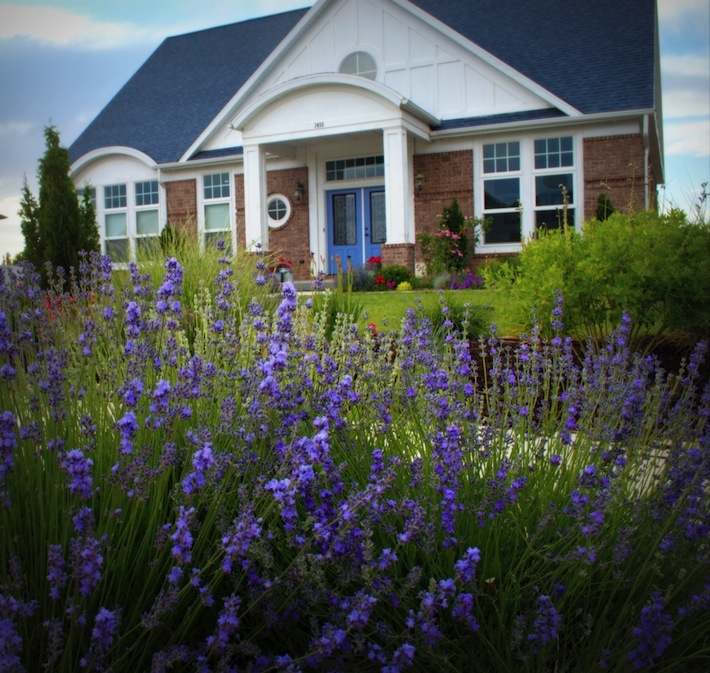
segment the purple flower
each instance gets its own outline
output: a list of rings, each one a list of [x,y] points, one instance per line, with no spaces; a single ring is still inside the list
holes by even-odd
[[[671,633],[673,626],[673,618],[663,611],[664,605],[663,597],[660,591],[656,591],[650,597],[650,601],[641,611],[639,622],[633,630],[633,634],[636,644],[633,650],[628,654],[628,658],[636,669],[648,668],[657,661],[672,641]]]
[[[127,455],[132,454],[132,441],[139,428],[134,412],[127,412],[117,423],[121,435],[120,448],[122,454]]]
[[[169,397],[171,389],[171,385],[169,381],[162,379],[159,380],[153,393],[153,401],[150,407],[151,412],[164,411],[167,409]]]
[[[194,493],[204,486],[206,479],[206,473],[215,461],[212,450],[212,444],[206,441],[201,448],[193,454],[192,462],[193,466],[193,470],[183,479],[182,486],[184,492],[189,495]]]
[[[80,663],[83,668],[87,668],[91,667],[95,670],[103,670],[103,659],[105,654],[110,650],[113,645],[117,635],[117,631],[120,623],[120,610],[112,611],[102,607],[97,614],[95,618],[95,623],[91,635],[91,640],[89,650],[86,657],[82,658]]]
[[[15,417],[10,411],[5,411],[0,416],[0,497],[4,494],[3,487],[7,476],[14,466],[13,453],[17,446],[17,440],[15,431],[16,423]]]
[[[173,542],[172,553],[173,557],[181,563],[186,564],[191,563],[191,552],[193,541],[189,528],[195,513],[194,506],[187,510],[180,505],[178,519],[175,525],[175,531],[169,538]]]
[[[86,596],[90,595],[101,579],[101,569],[104,560],[100,549],[100,543],[93,536],[94,526],[93,513],[90,508],[83,508],[73,518],[74,528],[78,536],[71,539],[72,573],[72,578],[80,584],[79,592]]]
[[[90,458],[86,458],[81,450],[75,449],[68,452],[62,461],[61,465],[64,470],[71,479],[69,486],[70,491],[82,498],[86,499],[92,497],[92,476],[91,469],[94,463]]]
[[[128,407],[135,407],[144,389],[144,384],[139,378],[133,378],[127,385],[123,387],[122,392],[124,401]]]
[[[51,599],[55,600],[59,598],[60,592],[66,585],[67,579],[66,568],[63,556],[63,550],[61,545],[50,545],[48,557],[48,570],[47,579],[50,585],[49,595]]]
[[[463,557],[455,563],[456,577],[458,581],[464,584],[472,584],[475,580],[476,567],[481,557],[479,548],[468,548]]]
[[[534,632],[528,634],[527,641],[533,645],[533,652],[536,653],[547,644],[557,639],[562,625],[562,621],[554,606],[550,597],[546,595],[540,595],[538,599],[537,616],[533,623]]]

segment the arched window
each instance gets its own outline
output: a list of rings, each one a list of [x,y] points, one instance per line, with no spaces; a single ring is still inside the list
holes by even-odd
[[[375,80],[377,76],[377,65],[373,57],[368,53],[361,51],[350,53],[342,62],[339,71],[343,74],[351,74],[360,76],[371,80]]]

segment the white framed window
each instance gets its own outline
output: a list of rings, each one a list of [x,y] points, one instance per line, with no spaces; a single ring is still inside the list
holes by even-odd
[[[569,226],[576,227],[578,219],[576,213],[582,198],[581,178],[579,172],[582,148],[580,138],[570,134],[537,136],[522,138],[504,138],[476,143],[474,147],[474,188],[475,210],[477,216],[489,220],[489,229],[482,234],[481,252],[503,252],[519,250],[524,241],[534,237],[539,230],[559,228],[564,220],[565,208]]]
[[[215,244],[220,239],[224,240],[227,248],[231,250],[231,214],[232,210],[230,172],[222,172],[203,176],[203,240],[205,244]]]
[[[156,179],[131,183],[126,183],[103,186],[103,199],[96,205],[101,207],[97,215],[98,219],[103,222],[103,236],[105,253],[117,264],[124,264],[134,259],[137,255],[154,249],[158,242],[161,229],[160,186]]]
[[[160,232],[159,219],[159,194],[158,181],[135,182],[135,197],[136,241],[138,253],[153,251],[158,244],[158,237]]]
[[[484,244],[497,244],[520,243],[522,239],[521,200],[521,183],[522,175],[520,141],[483,144],[483,218],[490,221],[489,229],[484,233]]]
[[[564,209],[567,205],[567,221],[569,226],[575,226],[575,179],[574,140],[571,135],[561,137],[534,139],[534,198],[535,230],[560,228],[564,220]]]
[[[267,199],[267,210],[268,224],[270,228],[278,229],[287,223],[291,215],[292,209],[290,201],[284,195],[275,193],[270,195]]]
[[[375,60],[369,53],[362,51],[356,51],[346,56],[341,63],[338,71],[343,74],[350,74],[360,76],[372,80],[377,79],[377,65]]]
[[[374,156],[360,157],[332,160],[326,161],[326,181],[340,181],[378,177],[383,177],[385,172],[384,159],[384,155],[376,155]]]
[[[131,258],[128,223],[127,190],[127,184],[117,184],[104,186],[104,230],[105,252],[114,263],[127,263]]]

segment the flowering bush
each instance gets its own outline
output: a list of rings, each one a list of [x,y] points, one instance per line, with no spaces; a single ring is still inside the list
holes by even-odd
[[[457,198],[449,206],[444,208],[438,218],[438,228],[435,233],[423,232],[417,237],[420,244],[423,258],[426,264],[427,275],[435,277],[443,273],[449,273],[454,274],[463,272],[468,263],[468,254],[474,250],[479,236],[480,228],[484,227],[484,223],[478,219],[464,216],[461,210]],[[471,246],[469,251],[469,242]]]
[[[380,334],[339,317],[328,340],[324,315],[298,299],[293,284],[284,282],[274,310],[265,309],[260,285],[232,284],[229,272],[242,262],[228,258],[194,305],[194,337],[188,340],[183,323],[185,268],[169,258],[161,279],[152,284],[134,267],[129,284],[116,288],[108,260],[92,256],[60,296],[74,298],[72,313],[50,312],[31,270],[0,284],[0,657],[4,671],[361,671],[626,670],[660,665],[664,670],[700,670],[706,654],[710,601],[707,485],[710,478],[710,391],[698,388],[698,368],[706,347],[700,345],[685,369],[670,379],[652,359],[635,357],[626,347],[626,320],[604,350],[576,361],[570,342],[558,336],[543,341],[536,330],[515,349],[507,348],[492,334],[472,348],[466,335],[444,320],[447,336],[434,345],[430,323],[412,308],[397,333]],[[559,302],[555,327],[562,329]]]

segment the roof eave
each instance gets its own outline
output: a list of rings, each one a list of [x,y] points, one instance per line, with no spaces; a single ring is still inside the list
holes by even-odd
[[[585,125],[599,123],[607,121],[618,121],[643,118],[644,116],[656,114],[653,109],[639,109],[637,110],[620,111],[608,113],[598,113],[580,116],[568,117],[557,117],[545,119],[504,122],[440,130],[431,132],[432,140],[447,139],[469,136],[473,133],[483,135],[508,130],[523,131],[562,125]]]

